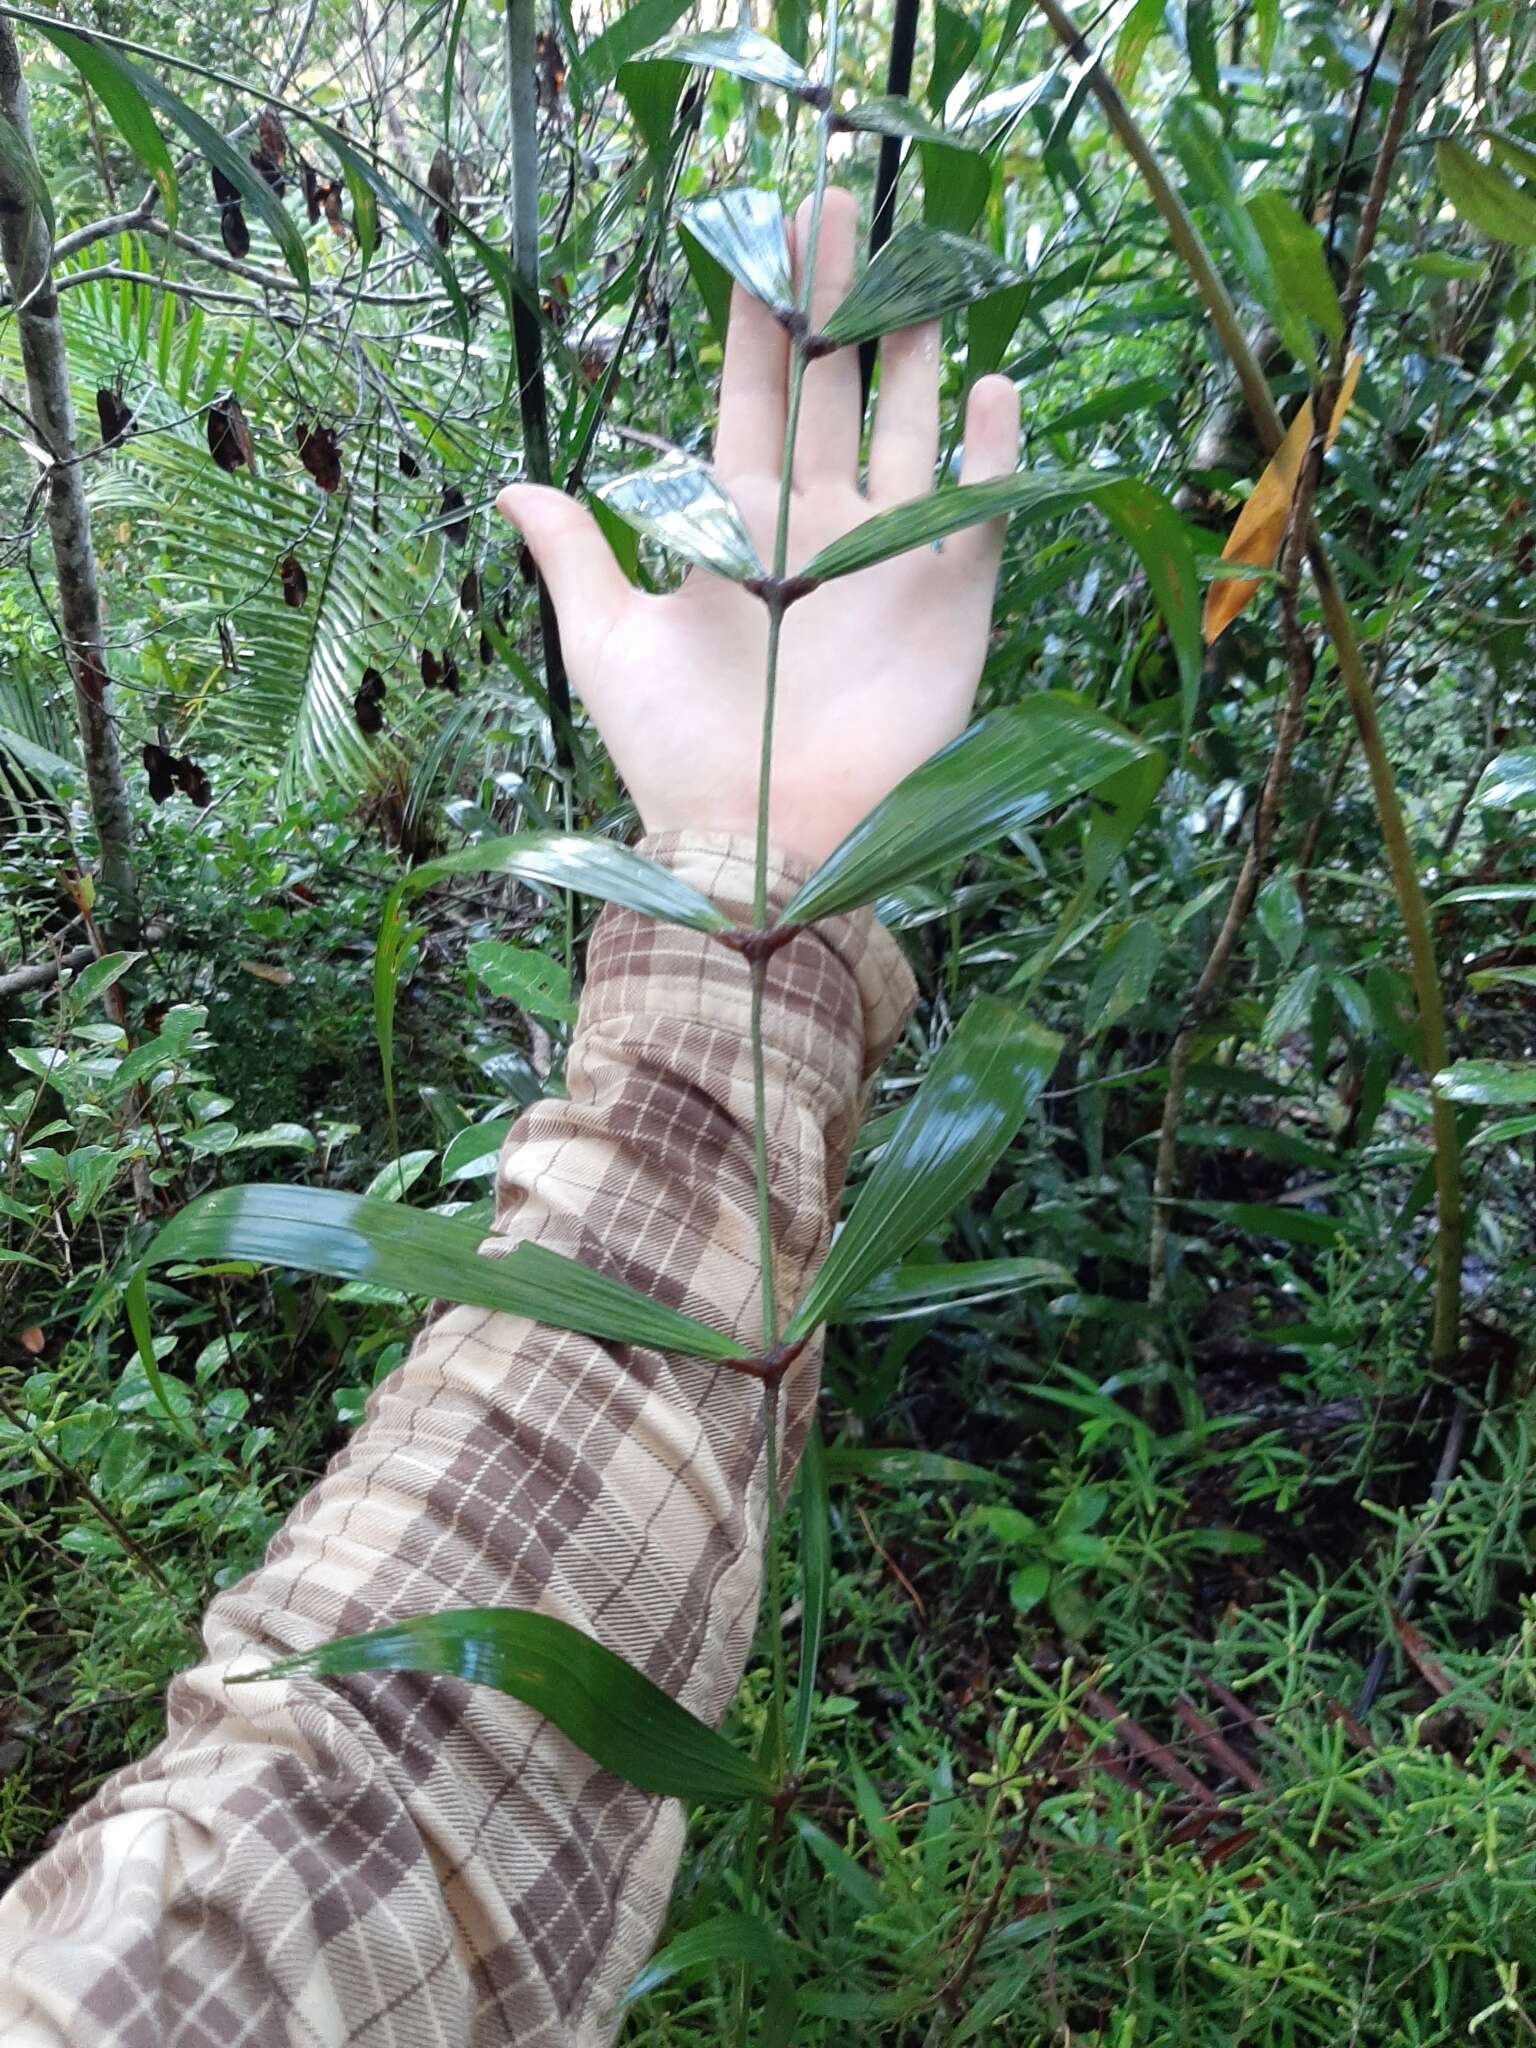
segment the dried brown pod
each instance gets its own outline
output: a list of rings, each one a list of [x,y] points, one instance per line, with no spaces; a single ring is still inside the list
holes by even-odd
[[[275,194],[281,198],[287,191],[287,180],[280,166],[262,150],[250,153],[248,160],[252,167]]]
[[[419,670],[423,687],[436,688],[441,686],[441,669],[437,655],[430,650],[422,648],[419,658]]]
[[[288,141],[280,115],[274,106],[268,104],[258,116],[257,131],[262,153],[276,166],[283,166],[287,161]]]
[[[459,587],[459,602],[465,613],[472,615],[478,611],[480,603],[480,581],[477,571],[472,568],[465,572]]]
[[[207,434],[210,455],[221,470],[231,474],[252,462],[253,444],[251,432],[239,402],[233,393],[227,393],[209,408]]]
[[[228,254],[239,261],[249,254],[251,243],[250,233],[241,208],[238,204],[228,204],[221,209],[220,226],[221,238]]]
[[[334,493],[341,485],[340,445],[332,430],[322,425],[309,425],[300,421],[294,429],[301,464],[323,492]]]
[[[210,780],[204,768],[189,755],[172,756],[172,770],[177,786],[193,804],[201,808],[211,803],[213,794]]]
[[[161,745],[151,741],[144,744],[141,755],[147,774],[151,797],[157,805],[169,798],[175,788],[174,755]]]
[[[353,699],[354,717],[360,729],[367,735],[377,735],[383,728],[384,720],[383,701],[387,691],[384,678],[376,668],[370,667],[364,670],[360,686]]]
[[[342,202],[342,187],[338,182],[333,181],[321,187],[320,194],[321,208],[333,233],[340,235],[346,231],[347,224]]]
[[[445,651],[441,657],[440,666],[440,686],[451,695],[456,697],[460,694],[461,676],[457,662],[451,654]]]
[[[421,466],[419,460],[409,449],[402,445],[397,452],[397,462],[400,473],[408,479],[418,479],[421,474]]]
[[[536,60],[538,83],[538,104],[541,110],[552,111],[557,107],[565,85],[566,71],[564,56],[557,36],[552,29],[538,31],[536,39]]]
[[[494,660],[495,650],[489,634],[486,630],[482,629],[479,636],[479,658],[482,666],[490,666]]]
[[[302,565],[296,555],[288,553],[279,564],[279,574],[285,603],[292,609],[302,609],[307,601],[308,589],[307,577]]]
[[[243,195],[241,191],[217,165],[210,165],[211,180],[215,199],[220,206],[237,205],[241,202]]]
[[[427,176],[427,189],[439,203],[434,220],[434,234],[440,246],[446,248],[454,233],[454,221],[452,212],[457,196],[451,156],[446,148],[440,147],[433,157]]]
[[[300,157],[299,162],[300,181],[308,219],[311,225],[319,223],[321,202],[320,196],[322,187],[320,178],[313,165],[306,158]]]
[[[120,392],[112,387],[104,387],[97,390],[96,403],[103,447],[109,448],[122,444],[136,429],[136,418],[132,410],[126,405]]]
[[[239,665],[238,651],[233,629],[228,618],[220,618],[217,623],[217,631],[220,644],[222,662],[227,670],[238,673]]]
[[[463,493],[456,485],[449,485],[444,489],[440,506],[440,518],[445,522],[441,529],[451,544],[460,548],[468,543],[470,529]]]

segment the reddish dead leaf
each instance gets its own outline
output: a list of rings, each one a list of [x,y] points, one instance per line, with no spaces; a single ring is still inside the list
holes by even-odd
[[[238,260],[244,259],[249,253],[251,242],[249,230],[240,205],[230,204],[221,209],[220,231],[224,247],[229,255]]]
[[[293,979],[291,971],[281,967],[258,961],[243,960],[238,963],[242,971],[274,986],[283,987],[290,985]]]
[[[175,779],[173,765],[175,757],[165,748],[152,741],[143,745],[141,757],[147,773],[151,797],[157,805],[168,799],[175,788]]]
[[[279,566],[279,574],[285,603],[292,609],[302,609],[307,601],[308,589],[307,576],[298,558],[291,553],[284,557]]]
[[[367,735],[376,735],[382,730],[384,722],[383,701],[387,691],[384,678],[376,668],[370,667],[364,671],[360,686],[353,699],[354,717],[360,729]]]
[[[427,176],[427,189],[439,203],[433,224],[435,236],[440,246],[446,248],[452,238],[455,224],[452,212],[457,196],[451,156],[446,148],[440,147],[433,157]]]
[[[564,56],[558,39],[552,28],[538,31],[536,39],[536,62],[538,78],[537,96],[540,109],[547,112],[552,111],[557,107],[565,85],[566,71]]]
[[[301,462],[306,471],[324,492],[333,493],[340,487],[341,479],[340,445],[333,431],[322,425],[311,426],[302,422],[295,426],[295,436]]]
[[[262,152],[274,165],[282,166],[287,162],[288,140],[278,110],[269,104],[258,116],[257,131]]]
[[[136,429],[136,418],[131,409],[124,403],[121,393],[112,387],[103,387],[96,392],[96,403],[103,447],[109,448],[122,444]]]
[[[201,808],[211,804],[213,795],[210,779],[205,770],[191,756],[173,756],[173,774],[177,785],[193,804]]]
[[[437,654],[425,648],[420,651],[419,660],[419,671],[422,683],[425,687],[435,689],[441,685],[441,670]]]

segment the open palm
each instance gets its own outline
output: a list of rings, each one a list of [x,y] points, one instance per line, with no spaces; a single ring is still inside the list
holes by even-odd
[[[629,585],[590,514],[560,492],[520,483],[503,491],[499,508],[524,534],[551,589],[570,673],[651,831],[688,828],[751,834],[755,826],[767,615],[763,603],[726,579],[694,569],[675,593],[657,598]],[[965,726],[984,659],[1003,528],[996,521],[831,583],[789,608],[781,641],[770,835],[781,851],[819,861],[891,787]],[[861,404],[856,350],[841,349],[808,367],[794,461],[788,570],[874,513],[930,490],[938,451],[939,333],[926,325],[886,338],[865,488],[860,487]],[[766,560],[770,555],[784,443],[789,365],[789,338],[771,312],[738,288],[733,297],[714,464]],[[969,483],[1007,473],[1017,461],[1018,403],[1012,384],[990,376],[975,385],[968,404],[962,478]],[[824,320],[852,283],[857,212],[850,194],[834,187],[825,197],[811,325]],[[798,271],[808,231],[803,207],[791,239]]]

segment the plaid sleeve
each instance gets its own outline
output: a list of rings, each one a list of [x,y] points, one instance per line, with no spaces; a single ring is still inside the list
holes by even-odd
[[[450,2047],[586,2048],[612,2038],[620,1994],[655,1942],[682,1845],[683,1811],[604,1774],[530,1709],[483,1688],[406,1674],[226,1687],[228,1675],[331,1637],[437,1609],[496,1604],[539,1608],[591,1632],[700,1715],[718,1721],[737,1687],[756,1621],[765,1508],[759,1388],[720,1367],[554,1332],[505,1315],[457,1306],[440,1312],[370,1402],[365,1423],[285,1524],[256,1573],[212,1603],[204,1627],[207,1660],[172,1683],[166,1740],[146,1759],[113,1776],[0,1906],[0,2037],[12,2048]],[[741,959],[701,936],[610,908],[597,924],[564,1099],[543,1100],[520,1119],[502,1159],[492,1252],[531,1238],[613,1273],[662,1301],[754,1341],[759,1332],[747,971]],[[803,934],[772,957],[764,1006],[773,1219],[786,1310],[825,1251],[866,1078],[904,1018],[911,982],[894,943],[865,912]],[[750,847],[725,838],[667,834],[642,847],[741,917],[750,898]],[[799,1448],[816,1397],[817,1358],[805,1353],[784,1385],[788,1450]],[[771,894],[782,905],[800,877],[776,864]]]

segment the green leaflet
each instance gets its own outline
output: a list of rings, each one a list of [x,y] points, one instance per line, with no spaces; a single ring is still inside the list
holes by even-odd
[[[775,311],[788,311],[794,304],[788,241],[782,206],[777,194],[743,186],[715,194],[685,209],[680,223],[743,289]]]
[[[685,560],[734,581],[744,581],[766,573],[738,509],[705,463],[674,453],[645,470],[605,482],[597,488],[596,496],[630,525]]]
[[[96,93],[117,130],[158,188],[168,227],[176,226],[179,195],[172,159],[131,65],[84,35],[38,21],[35,25],[75,66],[90,89]]]
[[[574,1022],[578,1011],[572,997],[570,972],[562,964],[535,949],[488,938],[469,945],[465,962],[493,996],[512,1002],[530,1014],[566,1024]]]
[[[478,1306],[610,1341],[724,1361],[748,1356],[737,1342],[625,1285],[542,1246],[525,1241],[506,1253],[482,1254],[480,1230],[459,1220],[405,1207],[397,1201],[324,1189],[255,1183],[216,1190],[193,1201],[160,1228],[135,1275],[166,1263],[237,1259],[389,1287],[405,1294]]]
[[[787,1946],[783,1937],[765,1922],[743,1914],[725,1913],[682,1933],[659,1949],[624,1992],[623,2005],[627,2007],[671,1979],[694,1977],[724,1962],[740,1962],[771,1977],[787,1977]]]
[[[1536,197],[1495,165],[1483,163],[1458,141],[1444,140],[1436,144],[1435,161],[1441,185],[1454,210],[1470,226],[1488,238],[1518,246],[1536,246]]]
[[[1509,1107],[1536,1102],[1536,1062],[1516,1063],[1471,1059],[1456,1062],[1436,1075],[1433,1083],[1436,1093],[1452,1101],[1480,1106]]]
[[[1536,750],[1517,750],[1500,754],[1488,765],[1475,791],[1473,801],[1480,806],[1502,809],[1524,809],[1536,805]]]
[[[847,910],[985,846],[1140,761],[1155,760],[1150,749],[1079,700],[1064,693],[1043,692],[987,716],[911,774],[860,823],[810,877],[783,912],[784,922],[809,922]]]
[[[294,276],[307,293],[310,283],[305,242],[295,222],[241,152],[231,146],[214,126],[151,73],[143,70],[118,51],[83,34],[35,24],[82,73],[102,97],[117,125],[121,110],[127,113],[133,128],[121,130],[164,193],[166,176],[175,181],[162,140],[159,145],[160,162],[144,155],[140,145],[145,141],[144,120],[130,95],[136,95],[145,116],[151,106],[175,124],[210,165],[215,165],[240,193],[242,200],[266,223]],[[102,82],[112,76],[116,99],[110,100]]]
[[[1259,191],[1247,203],[1247,211],[1259,235],[1279,290],[1295,303],[1331,342],[1341,340],[1343,329],[1342,312],[1319,230],[1303,218],[1289,199],[1275,189]]]
[[[816,1691],[816,1672],[828,1606],[831,1571],[831,1547],[826,1456],[819,1424],[813,1417],[802,1458],[798,1479],[800,1507],[800,1546],[802,1605],[798,1682],[787,1747],[787,1768],[797,1776],[803,1769],[808,1754]]]
[[[911,1245],[945,1220],[958,1202],[982,1180],[1011,1140],[1056,1064],[1062,1042],[995,997],[977,998],[935,1061],[859,1192],[849,1216],[784,1334],[789,1343],[808,1335]]]
[[[803,67],[793,61],[777,43],[748,27],[675,36],[644,51],[646,59],[665,59],[729,73],[751,82],[799,94],[811,88],[811,80]]]
[[[751,1758],[670,1698],[640,1672],[582,1631],[552,1616],[524,1610],[485,1608],[442,1612],[333,1641],[280,1660],[260,1672],[237,1674],[233,1683],[264,1683],[275,1679],[408,1671],[490,1685],[542,1713],[600,1767],[651,1795],[712,1802],[771,1797],[775,1787]]]
[[[825,338],[840,345],[855,343],[939,317],[983,298],[1016,281],[1013,271],[982,244],[926,225],[913,224],[896,231],[821,329]]]
[[[1025,1256],[946,1264],[917,1264],[898,1267],[880,1276],[840,1308],[832,1320],[842,1322],[902,1320],[936,1313],[947,1307],[968,1307],[1004,1298],[1032,1286],[1071,1287],[1072,1275],[1063,1267],[1048,1261]]]

